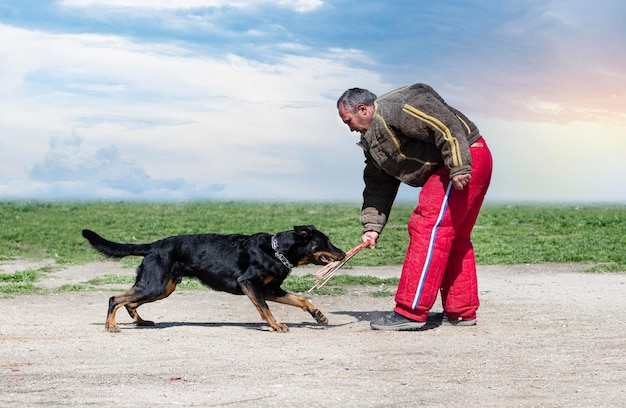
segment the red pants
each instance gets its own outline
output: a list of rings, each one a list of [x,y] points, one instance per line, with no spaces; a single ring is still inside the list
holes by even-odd
[[[445,315],[451,318],[469,320],[476,318],[476,311],[479,307],[478,286],[474,253],[471,241],[471,232],[474,226],[490,182],[492,169],[492,156],[482,137],[470,147],[472,159],[472,177],[470,183],[462,190],[455,190],[450,180],[448,170],[444,167],[435,172],[424,185],[419,195],[419,202],[412,215],[408,225],[410,240],[396,296],[396,312],[406,317],[420,321],[425,321],[440,291]]]

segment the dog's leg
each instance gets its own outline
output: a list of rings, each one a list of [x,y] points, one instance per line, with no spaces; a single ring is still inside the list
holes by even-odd
[[[140,326],[153,326],[155,322],[151,321],[142,319],[136,310],[140,306],[145,303],[153,302],[159,300],[163,299],[167,297],[173,293],[176,288],[176,284],[173,279],[170,279],[167,284],[165,289],[163,293],[154,299],[141,302],[131,303],[125,305],[126,308],[129,314],[134,321],[134,323]]]
[[[324,325],[328,325],[328,319],[323,315],[321,311],[314,306],[311,302],[304,298],[288,293],[284,294],[286,295],[281,296],[277,296],[267,295],[266,298],[268,300],[288,305],[299,307],[306,311],[310,313],[317,323]]]
[[[106,321],[105,322],[105,329],[110,332],[120,332],[119,328],[115,322],[115,316],[118,309],[122,306],[129,303],[137,300],[141,296],[135,287],[133,287],[128,291],[121,295],[109,297],[109,303]]]
[[[149,320],[145,320],[141,318],[136,309],[144,303],[132,303],[134,304],[129,304],[125,305],[127,311],[133,320],[135,324],[139,325],[140,326],[154,326],[154,322]]]
[[[167,297],[175,290],[176,286],[174,281],[170,279],[160,294],[155,295],[150,293],[146,294],[141,292],[137,286],[133,286],[129,291],[121,295],[111,297],[109,300],[109,305],[107,317],[105,324],[105,329],[110,332],[119,332],[120,330],[115,321],[115,314],[120,307],[125,306],[131,316],[138,325],[152,325],[155,323],[141,319],[135,309],[145,303],[153,302]]]
[[[278,332],[288,332],[289,330],[285,324],[279,323],[276,321],[268,306],[263,297],[253,286],[246,282],[239,282],[241,287],[243,291],[253,303],[257,309],[262,318],[269,324],[272,329]]]

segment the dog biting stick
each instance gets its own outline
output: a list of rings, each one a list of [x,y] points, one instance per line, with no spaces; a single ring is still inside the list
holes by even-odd
[[[318,289],[322,287],[331,279],[335,272],[342,268],[353,256],[365,247],[369,245],[369,241],[364,242],[348,251],[344,259],[340,261],[335,261],[328,264],[324,266],[314,273],[317,277],[314,284],[308,291],[309,292],[315,289]]]

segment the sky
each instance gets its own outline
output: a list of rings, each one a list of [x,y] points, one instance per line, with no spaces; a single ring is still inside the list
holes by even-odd
[[[626,203],[626,1],[544,0],[513,1],[489,0],[367,0],[3,0],[0,9],[0,200],[127,200],[172,201],[227,200],[361,202],[363,153],[356,144],[360,135],[350,132],[337,116],[336,101],[347,88],[362,87],[380,95],[405,85],[421,82],[431,85],[450,104],[475,121],[494,156],[494,172],[487,203]],[[416,201],[419,189],[402,186],[397,200]]]

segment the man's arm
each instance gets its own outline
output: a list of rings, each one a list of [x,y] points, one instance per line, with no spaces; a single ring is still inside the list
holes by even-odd
[[[363,203],[361,213],[361,220],[364,234],[371,231],[380,234],[387,222],[391,209],[399,188],[400,181],[382,171],[373,161],[371,158],[367,158],[363,178],[364,176],[365,187],[363,193]]]

